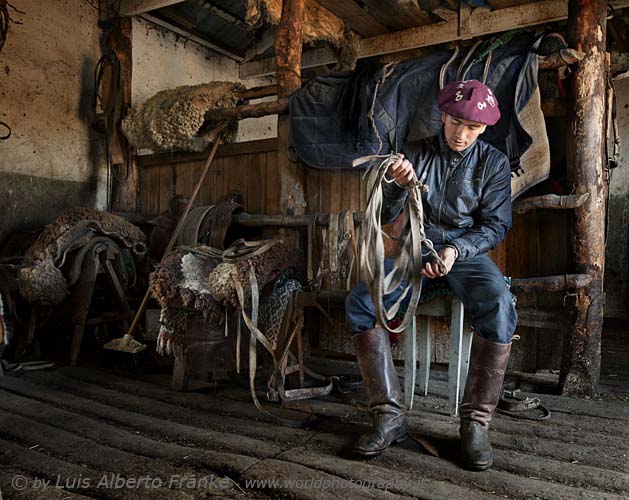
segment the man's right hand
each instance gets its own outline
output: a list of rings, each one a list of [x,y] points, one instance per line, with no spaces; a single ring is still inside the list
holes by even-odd
[[[403,186],[407,186],[411,181],[413,177],[413,171],[414,171],[412,163],[408,160],[403,157],[405,156],[401,154],[399,159],[393,164],[389,167],[388,172],[388,177],[394,180],[398,185]]]

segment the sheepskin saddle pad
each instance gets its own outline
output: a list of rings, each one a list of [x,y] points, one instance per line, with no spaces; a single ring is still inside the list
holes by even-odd
[[[63,211],[47,226],[25,253],[25,258],[31,260],[31,264],[20,269],[18,276],[18,284],[20,292],[28,302],[34,305],[56,306],[62,303],[69,294],[69,288],[78,280],[82,263],[81,259],[88,255],[87,248],[92,248],[97,241],[120,249],[114,266],[121,270],[130,268],[134,274],[134,263],[140,260],[147,251],[145,234],[137,227],[119,216],[94,209],[78,207]]]

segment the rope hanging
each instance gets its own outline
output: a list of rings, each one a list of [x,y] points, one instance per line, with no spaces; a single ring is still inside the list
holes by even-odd
[[[427,191],[427,187],[419,182],[414,172],[412,180],[408,185],[408,194],[403,209],[404,217],[403,232],[398,241],[399,252],[395,260],[393,270],[385,276],[384,265],[385,260],[381,214],[383,199],[382,182],[392,183],[385,175],[391,165],[401,158],[397,153],[388,155],[372,155],[359,158],[353,161],[354,167],[376,160],[382,160],[378,166],[372,165],[366,172],[368,201],[359,244],[359,277],[368,284],[375,308],[377,321],[389,332],[399,333],[405,330],[415,315],[421,293],[422,277],[422,245],[424,245],[439,267],[445,269],[443,262],[435,250],[432,241],[426,238],[423,222],[423,208],[421,192]],[[402,302],[411,291],[410,301],[401,324],[396,328],[390,328],[388,322],[396,316]],[[392,292],[402,285],[404,280],[407,285],[395,304],[386,311],[383,304],[383,296]]]

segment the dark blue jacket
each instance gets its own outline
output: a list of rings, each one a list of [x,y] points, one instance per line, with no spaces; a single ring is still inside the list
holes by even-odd
[[[436,245],[452,244],[459,250],[459,260],[464,260],[486,252],[499,244],[512,224],[510,168],[507,156],[486,142],[478,140],[462,152],[454,152],[448,147],[442,131],[441,135],[407,143],[403,149],[404,156],[413,164],[418,179],[429,188],[422,194],[426,235]],[[383,183],[384,198],[382,212],[382,223],[388,223],[395,219],[401,211],[408,191],[392,183]]]

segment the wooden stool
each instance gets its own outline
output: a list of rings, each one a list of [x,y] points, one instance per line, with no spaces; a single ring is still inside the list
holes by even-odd
[[[71,316],[74,327],[70,353],[70,366],[76,366],[86,325],[95,325],[106,324],[118,320],[133,320],[134,314],[127,300],[125,293],[114,268],[113,262],[120,249],[113,241],[106,239],[92,248],[82,263],[80,278],[73,287],[70,300],[72,309]],[[100,273],[104,274],[114,297],[118,303],[120,309],[116,311],[102,312],[90,317],[90,307],[97,277]],[[31,327],[29,326],[28,339],[32,341]]]
[[[463,305],[459,298],[453,295],[441,295],[419,306],[417,310],[417,315],[421,316],[420,324],[419,353],[419,363],[417,363],[417,340],[416,317],[404,332],[404,379],[405,403],[408,409],[412,409],[417,372],[419,372],[419,383],[422,395],[427,396],[431,359],[431,338],[432,334],[429,317],[450,317],[450,348],[448,378],[449,405],[452,415],[458,415],[459,404],[466,381],[469,365],[469,360],[472,338],[472,334],[469,324],[465,322]]]

